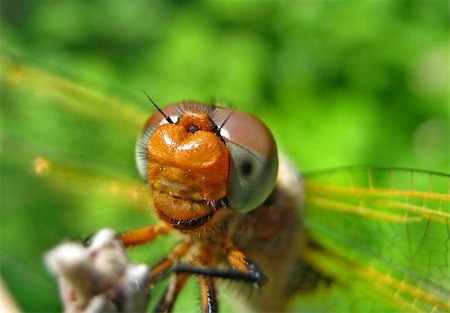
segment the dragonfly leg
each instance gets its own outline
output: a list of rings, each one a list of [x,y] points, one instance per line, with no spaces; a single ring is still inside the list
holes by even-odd
[[[155,312],[172,312],[174,304],[179,293],[184,286],[187,279],[190,275],[189,273],[179,272],[174,271],[169,284],[154,311]],[[185,254],[191,246],[191,241],[186,241],[179,244],[173,249],[171,253],[155,265],[152,268],[150,276],[150,284],[154,284],[166,276],[167,273],[171,272],[174,268],[173,264]],[[212,278],[208,276],[200,276],[200,290],[202,305],[202,313],[216,313],[218,307],[214,282]]]
[[[184,263],[180,263],[174,266],[173,271],[177,273],[188,273],[203,276],[227,279],[248,282],[259,286],[266,282],[267,278],[257,265],[248,259],[243,252],[242,252],[237,248],[232,246],[227,249],[227,259],[231,268],[227,269],[220,268],[202,267],[194,266]]]
[[[166,276],[172,269],[175,262],[184,255],[185,255],[188,250],[191,246],[191,241],[185,241],[180,243],[165,257],[159,261],[159,262],[152,266],[150,274],[149,283],[151,285],[155,284]]]
[[[247,258],[247,257],[241,250],[234,246],[230,246],[227,250],[227,258],[228,262],[232,268],[236,270],[244,273],[248,273],[253,279],[253,283],[260,285],[267,281],[267,278],[259,267]]]
[[[190,274],[186,273],[175,273],[172,277],[170,282],[163,295],[157,305],[154,311],[156,313],[168,312],[172,312],[174,304],[180,291],[181,291],[184,286],[186,281]],[[200,276],[199,280],[200,286],[200,292],[202,307],[202,313],[214,313],[218,312],[218,306],[215,285],[212,277],[208,276]]]
[[[189,276],[188,274],[176,274],[172,275],[171,279],[160,300],[154,310],[155,313],[171,312],[173,311],[173,307],[176,301],[178,295],[181,290],[184,286],[186,281]]]
[[[123,232],[117,235],[117,239],[119,240],[127,247],[139,245],[151,241],[159,235],[164,234],[170,232],[172,228],[164,223],[160,223],[155,225],[149,225],[141,228],[135,229],[129,231]]]
[[[218,312],[218,307],[217,298],[214,281],[212,277],[205,276],[201,276],[200,279],[200,290],[202,309],[202,313],[214,313]]]

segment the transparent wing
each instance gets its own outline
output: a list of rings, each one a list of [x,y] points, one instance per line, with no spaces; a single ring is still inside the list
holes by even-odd
[[[140,180],[134,163],[134,149],[136,138],[150,111],[140,110],[138,106],[107,97],[105,91],[98,93],[62,76],[28,65],[4,55],[0,55],[2,70],[0,74],[1,90],[1,167],[2,187],[1,194],[2,233],[1,272],[8,286],[25,311],[60,311],[56,284],[44,268],[42,260],[44,253],[65,239],[84,239],[100,228],[111,226],[116,232],[155,223],[145,182]],[[133,258],[145,254],[141,259],[151,264],[162,255],[151,255],[148,249],[136,249],[130,252]],[[28,302],[38,306],[28,307]],[[163,250],[157,244],[156,251]],[[32,297],[35,301],[27,301]]]
[[[39,182],[66,191],[108,197],[116,195],[124,195],[136,199],[141,198],[144,191],[145,182],[139,180],[134,163],[134,147],[137,135],[149,112],[140,111],[137,106],[116,100],[62,77],[19,62],[5,55],[0,55],[4,71],[1,76],[2,88],[2,133],[1,137],[3,161],[7,167],[25,174],[43,178]],[[134,205],[141,207],[137,200]]]
[[[306,223],[311,238],[318,246],[307,251],[304,256],[318,269],[333,279],[339,287],[332,291],[330,286],[330,298],[324,297],[323,303],[335,310],[368,311],[409,311],[446,312],[450,311],[450,200],[449,192],[450,175],[401,169],[355,167],[335,170],[305,176]]]

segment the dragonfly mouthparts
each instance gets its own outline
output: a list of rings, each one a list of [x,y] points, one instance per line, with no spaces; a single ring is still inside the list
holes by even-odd
[[[206,201],[208,200],[197,200],[175,196],[165,192],[157,190],[153,190],[153,198],[154,206],[158,215],[164,222],[173,227],[180,230],[194,230],[209,221],[216,211],[222,207],[223,207],[226,201],[220,200]]]

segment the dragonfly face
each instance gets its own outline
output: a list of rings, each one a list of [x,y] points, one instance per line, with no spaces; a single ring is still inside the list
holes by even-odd
[[[159,217],[171,226],[181,230],[195,230],[211,219],[214,213],[222,207],[226,206],[238,211],[247,211],[253,209],[265,200],[274,187],[277,168],[277,157],[275,143],[272,136],[265,126],[254,117],[227,109],[196,103],[180,103],[173,105],[149,118],[137,142],[136,155],[139,172],[152,188],[154,205]]]
[[[209,220],[217,209],[222,206],[227,193],[227,184],[229,169],[229,153],[224,143],[213,131],[218,128],[205,112],[188,110],[179,117],[177,123],[172,123],[161,125],[153,132],[145,132],[143,138],[139,139],[138,148],[141,144],[145,149],[141,154],[146,154],[147,164],[146,174],[147,180],[153,191],[153,201],[159,217],[173,227],[180,229],[195,229]]]

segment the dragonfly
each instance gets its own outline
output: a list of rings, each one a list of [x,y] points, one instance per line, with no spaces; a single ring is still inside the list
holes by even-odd
[[[273,138],[266,126],[250,115],[227,109],[212,109],[197,103],[169,106],[156,111],[147,123],[148,109],[144,112],[74,82],[40,69],[7,58],[2,81],[12,89],[53,100],[42,105],[38,112],[29,112],[44,120],[56,115],[61,121],[55,125],[41,125],[25,144],[12,140],[22,135],[16,127],[3,141],[7,151],[21,151],[20,155],[8,157],[9,162],[29,163],[40,183],[63,194],[82,199],[96,193],[109,200],[96,203],[97,208],[85,208],[80,216],[96,223],[92,211],[105,210],[113,202],[127,208],[121,215],[134,230],[120,233],[119,237],[126,245],[133,246],[149,241],[144,247],[152,251],[152,244],[165,251],[164,255],[150,256],[148,262],[155,265],[152,269],[155,288],[165,283],[177,290],[173,295],[160,289],[159,310],[186,310],[182,296],[174,296],[185,289],[199,289],[188,284],[196,279],[200,282],[200,296],[204,311],[213,311],[225,305],[251,311],[421,311],[445,312],[450,310],[450,195],[450,179],[448,174],[398,168],[364,167],[350,167],[300,174],[292,162],[280,154],[278,167]],[[178,182],[169,184],[178,188],[174,197],[170,194],[164,174],[158,175],[168,164],[160,164],[149,170],[148,142],[161,128],[175,125],[186,118],[186,112],[203,116],[200,120],[209,122],[210,135],[217,143],[226,164],[244,154],[248,158],[235,166],[241,175],[257,173],[251,184],[236,176],[231,186],[224,178],[218,185],[230,188],[199,205],[200,216],[175,215],[166,201],[185,202],[186,194],[195,199],[199,195]],[[129,167],[119,167],[113,175],[107,170],[114,164],[123,164],[121,157],[96,146],[97,160],[87,159],[84,150],[61,150],[60,143],[76,134],[77,142],[67,141],[66,145],[82,145],[94,135],[134,150],[134,139],[144,124],[144,130],[139,137],[136,156],[140,174],[154,190],[151,200],[147,185],[131,174]],[[248,128],[241,129],[243,123],[257,129],[257,139],[251,138],[244,142],[239,141]],[[194,135],[200,132],[202,125],[187,125],[187,134]],[[169,246],[157,240],[171,232],[175,237]],[[150,201],[157,213],[142,222],[142,213],[150,210]],[[252,146],[265,139],[270,147],[260,150]],[[219,189],[214,180],[205,185],[215,192]],[[205,172],[217,173],[217,163]],[[169,141],[170,136],[163,132],[159,139]],[[53,139],[47,135],[55,131],[61,132]],[[83,207],[87,203],[75,202],[75,206]],[[148,233],[159,234],[156,240]],[[167,282],[167,276],[178,277]],[[254,165],[249,159],[259,160]],[[89,124],[81,129],[83,121]],[[147,181],[159,176],[157,181]]]

